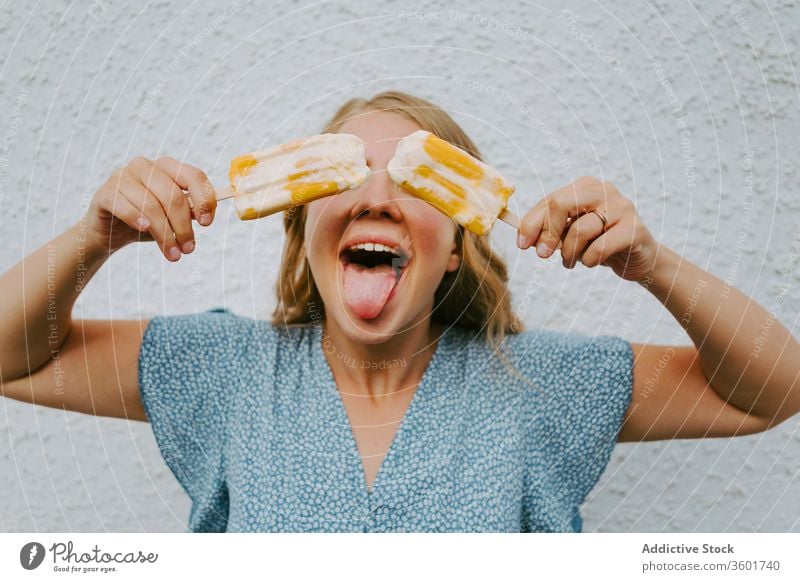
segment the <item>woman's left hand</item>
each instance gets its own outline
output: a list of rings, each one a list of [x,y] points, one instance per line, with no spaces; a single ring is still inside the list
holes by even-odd
[[[638,217],[633,202],[621,195],[613,184],[584,176],[571,184],[553,192],[538,202],[522,219],[517,242],[522,250],[534,245],[540,257],[547,258],[561,245],[561,253],[564,266],[572,269],[578,261],[590,268],[601,264],[611,267],[616,274],[625,280],[641,281],[653,271],[659,244]],[[605,225],[596,212],[602,214],[607,220]]]

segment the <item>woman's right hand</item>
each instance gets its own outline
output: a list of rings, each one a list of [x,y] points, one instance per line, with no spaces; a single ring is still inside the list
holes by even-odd
[[[99,247],[109,254],[134,241],[156,241],[165,257],[171,261],[180,260],[181,253],[190,254],[195,246],[192,219],[204,226],[210,225],[213,220],[216,207],[216,198],[213,187],[205,174],[200,169],[169,157],[162,157],[152,161],[143,157],[136,157],[125,166],[114,171],[109,178],[96,192],[85,217],[90,235]],[[193,208],[189,204],[185,191],[189,193]]]

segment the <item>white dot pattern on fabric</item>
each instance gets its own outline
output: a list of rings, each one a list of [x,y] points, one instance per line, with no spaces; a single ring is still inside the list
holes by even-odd
[[[631,398],[633,366],[632,346],[622,338],[608,335],[592,337],[538,329],[506,337],[503,345],[508,360],[504,363],[476,333],[453,326],[442,336],[369,492],[355,440],[325,355],[320,325],[274,328],[269,322],[238,316],[222,307],[198,314],[154,317],[144,335],[138,361],[141,397],[163,458],[193,502],[187,530],[199,532],[581,532],[580,507],[606,467]]]

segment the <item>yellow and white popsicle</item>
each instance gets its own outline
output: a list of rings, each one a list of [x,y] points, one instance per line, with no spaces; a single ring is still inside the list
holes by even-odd
[[[477,235],[483,235],[489,232],[498,218],[519,229],[519,218],[507,209],[508,200],[515,190],[515,186],[504,178],[496,169],[478,160],[465,151],[425,130],[419,130],[402,139],[399,143],[394,156],[387,166],[391,179],[399,186],[413,195],[431,204]]]
[[[342,133],[332,134],[328,133],[299,139],[268,149],[236,157],[231,161],[229,173],[230,186],[218,192],[217,200],[233,197],[237,215],[242,220],[256,219],[350,189],[360,186],[370,174],[366,161],[364,142],[356,135]]]

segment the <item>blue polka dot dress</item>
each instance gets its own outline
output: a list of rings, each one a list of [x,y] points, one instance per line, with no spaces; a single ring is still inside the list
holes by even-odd
[[[631,397],[633,356],[629,342],[617,336],[585,336],[538,329],[507,337],[503,343],[507,356],[505,364],[473,331],[452,327],[441,338],[373,484],[368,491],[355,439],[324,351],[320,324],[282,328],[219,308],[198,314],[154,317],[145,331],[138,361],[141,397],[163,458],[193,502],[187,530],[199,532],[572,532],[582,531],[581,505],[607,465]]]

